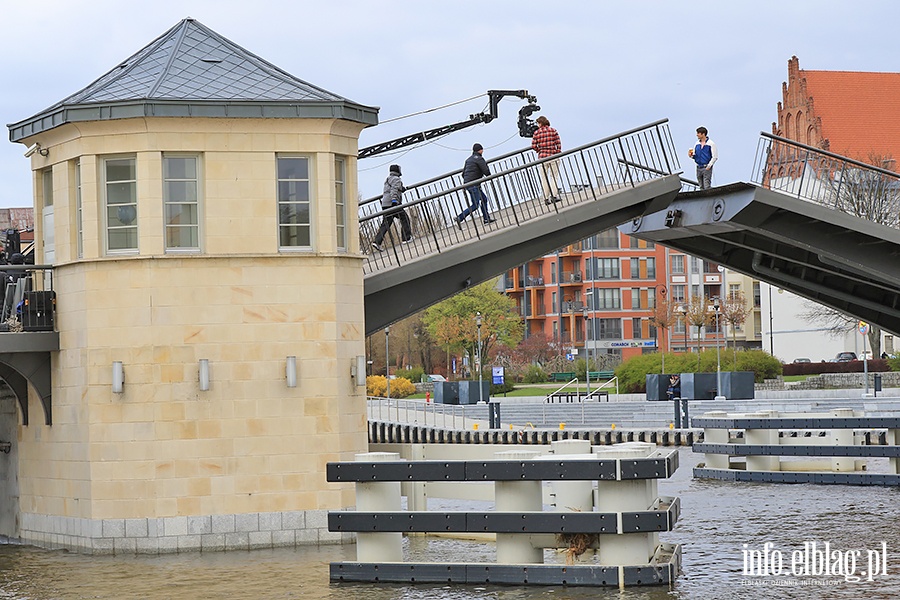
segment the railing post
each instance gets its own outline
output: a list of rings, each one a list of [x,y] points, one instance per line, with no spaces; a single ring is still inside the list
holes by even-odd
[[[657,479],[630,479],[628,480],[598,480],[596,509],[599,513],[617,513],[650,509],[657,497]],[[617,535],[600,536],[597,553],[600,564],[620,566],[645,564],[656,549],[657,534],[624,533],[620,530]],[[627,442],[613,446],[597,446],[593,448],[595,456],[603,459],[610,458],[617,459],[617,471],[620,471],[622,462],[628,459],[646,458],[657,447],[653,444],[638,442]]]
[[[900,429],[888,429],[886,433],[886,445],[900,445]],[[900,474],[900,458],[896,457],[889,458],[890,472],[894,474]]]
[[[727,444],[729,441],[729,429],[726,427],[719,427],[713,426],[704,428],[704,443],[715,444]],[[729,469],[729,454],[718,454],[708,453],[704,455],[707,468],[720,469]],[[703,418],[710,419],[725,419],[729,415],[724,411],[711,411],[703,414]]]
[[[779,444],[778,429],[745,429],[744,434],[744,440],[746,445],[775,445]],[[746,467],[747,471],[780,471],[780,458],[777,454],[772,456],[766,455],[748,455],[746,458]],[[778,418],[778,412],[773,410],[771,411],[763,411],[742,415],[746,418]]]
[[[829,430],[831,445],[838,446],[852,446],[854,443],[854,430],[851,428],[843,428]],[[836,456],[832,458],[832,471],[855,471],[855,459],[851,456]],[[838,408],[831,411],[832,416],[838,418],[855,416],[852,408]]]
[[[587,480],[577,481],[553,481],[552,486],[555,496],[556,512],[576,511],[581,512],[589,512],[593,510],[593,487],[591,481]],[[591,445],[589,440],[576,440],[551,441],[551,451],[554,456],[560,456],[564,455],[568,458],[596,458],[591,455]]]
[[[402,544],[402,534],[389,532],[358,532],[357,537],[357,561],[366,563],[389,562],[399,562],[403,561]],[[356,483],[356,496],[357,510],[363,512],[397,512],[402,510],[401,501],[400,482],[383,482],[367,481]],[[378,452],[356,454],[356,462],[376,462],[398,461],[400,457],[398,453]]]
[[[529,512],[542,510],[542,481],[494,481],[496,511],[507,512]],[[496,559],[498,564],[543,564],[543,549],[534,547],[524,539],[520,533],[496,533]],[[506,460],[533,460],[541,454],[536,451],[514,450],[495,453],[496,458]]]

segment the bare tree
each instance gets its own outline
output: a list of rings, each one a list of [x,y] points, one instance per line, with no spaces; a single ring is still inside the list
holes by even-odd
[[[808,300],[803,302],[803,311],[797,316],[809,323],[814,323],[822,328],[826,336],[834,338],[839,338],[856,329],[859,322],[857,318]],[[869,330],[866,335],[871,349],[873,358],[879,357],[881,353],[881,345],[882,329],[876,325],[869,323]]]
[[[697,344],[698,368],[700,364],[700,354],[701,350],[700,341],[700,331],[702,327],[710,322],[714,315],[709,298],[692,295],[685,305],[686,312],[685,317],[687,324],[697,327]]]
[[[733,364],[737,364],[736,353],[736,329],[744,323],[749,312],[747,307],[745,294],[741,291],[735,291],[728,294],[722,308],[722,318],[731,326],[733,341]]]
[[[673,305],[669,300],[665,288],[662,288],[659,298],[656,299],[654,308],[649,320],[658,330],[662,330],[663,334],[663,339],[662,350],[656,349],[661,352],[661,373],[665,373],[665,352],[667,347],[668,329],[676,319]]]

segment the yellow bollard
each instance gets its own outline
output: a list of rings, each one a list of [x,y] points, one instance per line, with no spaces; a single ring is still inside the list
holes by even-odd
[[[509,430],[513,430],[514,428],[515,427],[511,424],[509,424]]]
[[[669,429],[672,430],[675,428],[674,423],[669,423]]]
[[[562,430],[566,429],[565,428],[565,423],[560,423],[559,425],[559,429]]]
[[[478,430],[479,425],[477,424],[479,423],[474,423],[473,426],[473,430]]]
[[[613,429],[613,431],[616,427],[617,426],[613,423],[612,425],[611,423],[611,429]]]

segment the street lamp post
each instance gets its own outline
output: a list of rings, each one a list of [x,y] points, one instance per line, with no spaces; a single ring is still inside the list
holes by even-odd
[[[390,399],[390,379],[389,356],[389,327],[385,327],[385,333],[386,360],[386,397]]]
[[[587,395],[585,399],[586,401],[590,396],[590,361],[589,363],[590,356],[588,344],[588,309],[586,305],[583,309],[583,318],[585,329],[585,349],[586,371],[586,379]]]
[[[481,337],[482,317],[480,312],[476,312],[477,339],[477,345],[476,366],[478,370],[479,394],[479,402],[483,402],[482,370],[481,357]]]
[[[768,293],[769,305],[769,326],[770,348],[770,354],[774,357],[774,349],[773,326],[773,321],[772,298],[772,287],[773,286],[769,285]]]
[[[715,398],[717,400],[724,400],[726,399],[722,392],[721,371],[719,333],[719,319],[721,307],[721,302],[719,297],[714,297],[714,304],[716,328],[716,339],[717,361],[717,394]]]

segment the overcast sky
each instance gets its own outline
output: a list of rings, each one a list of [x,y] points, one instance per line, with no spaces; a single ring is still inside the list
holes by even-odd
[[[816,70],[900,71],[897,35],[900,1],[768,0],[709,2],[617,0],[533,2],[528,0],[383,1],[229,0],[158,0],[151,2],[44,0],[38,3],[0,0],[4,28],[0,43],[0,114],[5,125],[23,120],[79,90],[188,16],[299,78],[359,103],[379,107],[381,121],[457,102],[494,89],[529,89],[569,149],[662,118],[668,118],[686,173],[695,176],[685,153],[695,140],[694,128],[704,124],[720,149],[714,179],[716,185],[749,179],[760,130],[770,131],[791,55],[798,55],[801,68]],[[364,198],[379,194],[389,163],[402,163],[407,185],[460,167],[475,141],[483,144],[488,157],[521,148],[529,142],[517,136],[516,115],[523,102],[512,98],[501,103],[499,120],[454,134],[426,147],[360,162],[360,191]],[[486,108],[484,96],[466,103],[367,129],[360,137],[360,147],[463,119]],[[0,143],[0,207],[32,206],[31,175],[22,144]]]

